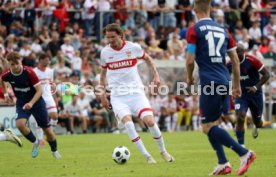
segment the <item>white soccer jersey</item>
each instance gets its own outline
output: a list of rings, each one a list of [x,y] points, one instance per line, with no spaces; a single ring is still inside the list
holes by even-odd
[[[54,109],[56,108],[56,104],[53,98],[51,91],[51,83],[53,83],[54,75],[54,70],[47,67],[44,72],[43,70],[42,70],[37,67],[33,69],[35,70],[34,71],[37,75],[41,83],[42,89],[42,96],[46,103],[47,109]]]
[[[139,75],[137,67],[138,59],[144,58],[144,52],[140,45],[127,41],[123,41],[123,46],[119,49],[114,49],[109,45],[103,48],[101,52],[101,63],[102,67],[107,69],[107,78],[108,86],[111,91],[111,96],[117,96],[130,94],[135,93],[144,93],[144,86]]]

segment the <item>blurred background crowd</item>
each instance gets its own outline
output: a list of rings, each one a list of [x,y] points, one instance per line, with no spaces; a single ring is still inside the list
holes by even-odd
[[[161,74],[163,81],[171,87],[171,93],[164,97],[156,96],[149,96],[157,120],[164,131],[174,132],[180,130],[199,130],[198,107],[198,96],[175,95],[174,90],[175,82],[185,80],[185,68],[186,34],[187,28],[197,22],[193,8],[193,0],[0,0],[0,74],[7,66],[5,56],[12,51],[18,51],[22,56],[24,65],[35,67],[37,64],[39,53],[44,52],[48,54],[51,60],[50,67],[54,69],[55,75],[55,85],[59,85],[65,82],[70,82],[76,85],[85,85],[96,86],[99,81],[100,64],[99,59],[101,49],[108,44],[101,31],[105,25],[115,22],[120,24],[125,32],[125,39],[131,41],[139,43],[146,52],[152,56],[154,60],[169,61],[180,61],[184,67],[180,69],[162,69]],[[237,42],[242,43],[251,55],[255,56],[262,61],[270,59],[276,64],[276,0],[212,0],[211,18],[229,30]],[[58,104],[61,125],[66,127],[67,133],[75,133],[74,128],[75,123],[81,127],[85,133],[87,129],[93,132],[103,131],[111,132],[117,129],[116,119],[112,111],[107,111],[101,106],[100,99],[94,95],[83,92],[79,89],[65,93],[59,91],[55,94]],[[271,73],[273,77],[268,84],[272,87],[272,92],[276,93],[276,67],[272,66]],[[137,124],[140,129],[146,131],[146,128],[140,120],[136,119]],[[232,125],[223,119],[221,125],[231,129]],[[276,105],[272,112],[276,116]]]

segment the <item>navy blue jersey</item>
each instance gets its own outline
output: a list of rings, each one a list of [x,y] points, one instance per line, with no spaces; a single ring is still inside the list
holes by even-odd
[[[40,84],[40,82],[37,76],[31,67],[23,66],[23,69],[21,73],[17,74],[11,73],[13,72],[9,69],[3,72],[0,77],[1,77],[2,80],[6,82],[9,82],[12,87],[12,88],[17,99],[16,105],[23,105],[27,103],[32,99],[36,92],[35,86],[39,84]]]
[[[243,94],[246,93],[247,93],[246,88],[246,87],[250,87],[254,86],[260,81],[260,77],[259,72],[263,69],[264,65],[258,59],[253,56],[249,55],[245,55],[244,59],[240,62],[240,79],[241,87]],[[227,64],[227,66],[231,72],[232,66],[231,62]],[[261,90],[261,88],[256,88],[259,90]]]
[[[189,46],[195,47],[195,58],[197,63],[199,67],[199,73],[200,81],[201,85],[209,85],[212,81],[215,84],[225,85],[229,85],[230,77],[229,72],[226,66],[226,61],[225,59],[227,51],[234,50],[236,49],[236,44],[231,35],[220,25],[213,21],[209,17],[201,20],[194,25],[190,27],[187,32],[188,52],[189,50]]]

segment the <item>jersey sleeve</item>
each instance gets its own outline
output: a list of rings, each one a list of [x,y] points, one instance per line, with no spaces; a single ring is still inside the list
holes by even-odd
[[[9,69],[6,70],[0,74],[0,79],[1,77],[2,81],[8,82],[8,77]]]
[[[196,48],[197,37],[196,34],[194,26],[192,26],[188,28],[186,36],[187,42],[188,43],[187,48],[187,52],[193,54],[195,54]]]
[[[101,52],[100,59],[100,63],[102,68],[106,69],[107,67],[105,60],[106,55],[105,57],[104,52],[104,48]]]
[[[228,42],[227,51],[231,51],[236,49],[237,47],[236,46],[236,42],[230,33],[228,31],[229,41]]]
[[[264,66],[261,61],[256,58],[252,56],[250,56],[251,61],[250,59],[250,61],[254,69],[258,71],[259,73],[263,68]]]
[[[40,84],[40,81],[37,76],[33,69],[30,67],[26,67],[27,72],[32,85],[35,87]]]
[[[134,49],[136,58],[139,59],[143,59],[145,55],[145,52],[142,48],[140,44],[134,44]]]

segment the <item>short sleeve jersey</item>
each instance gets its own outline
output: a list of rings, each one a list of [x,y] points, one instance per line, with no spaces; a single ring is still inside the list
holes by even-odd
[[[9,69],[3,72],[0,77],[1,77],[2,80],[6,82],[9,82],[12,87],[12,88],[17,99],[16,105],[23,105],[29,102],[33,97],[35,95],[36,91],[35,87],[39,84],[40,84],[40,82],[37,76],[31,67],[23,66],[21,73],[17,74],[15,74]]]
[[[209,18],[204,18],[206,19],[202,19],[194,25],[190,27],[187,32],[187,36],[186,36],[188,44],[188,49],[190,45],[191,46],[195,47],[195,58],[197,63],[199,67],[199,73],[200,81],[201,85],[209,85],[212,81],[215,84],[229,85],[230,77],[229,73],[226,66],[226,55],[227,51],[236,50],[236,44],[234,40],[230,34],[221,26]]]
[[[260,60],[259,60],[253,56],[249,55],[245,55],[244,59],[240,62],[240,78],[241,88],[244,92],[246,89],[246,87],[249,87],[254,86],[260,81],[260,77],[259,72],[263,69],[264,65],[262,64]],[[227,65],[230,71],[231,71],[232,67],[232,65],[230,61]],[[261,88],[258,88],[256,89],[261,90]],[[242,93],[247,93],[245,92]]]
[[[125,95],[133,93],[139,93],[144,92],[144,87],[138,72],[137,66],[138,60],[144,57],[144,52],[140,45],[127,41],[123,41],[123,46],[119,49],[114,49],[109,45],[104,48],[101,52],[101,67],[107,69],[107,78],[108,86],[111,92],[111,95],[114,96]]]

